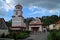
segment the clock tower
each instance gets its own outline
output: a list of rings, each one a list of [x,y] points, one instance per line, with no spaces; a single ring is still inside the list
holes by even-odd
[[[12,17],[12,30],[24,30],[26,28],[26,24],[24,23],[24,19],[22,15],[22,6],[19,4],[15,6],[14,15]]]

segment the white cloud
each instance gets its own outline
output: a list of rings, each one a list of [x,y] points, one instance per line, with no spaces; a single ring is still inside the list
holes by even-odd
[[[49,10],[49,12],[53,14],[56,13],[60,13],[59,10],[56,10],[52,9],[54,10]]]
[[[10,3],[12,1],[10,0],[6,0],[6,3]]]
[[[44,12],[48,12],[52,14],[56,13],[60,13],[60,12],[57,11],[60,11],[56,9],[60,9],[60,0],[6,0],[6,3],[3,3],[2,0],[0,0],[0,9],[4,7],[4,8],[6,12],[10,10],[11,9],[13,9],[16,4],[20,4],[24,7],[28,7],[32,12],[32,14],[41,13],[45,14],[43,13],[47,14]],[[37,10],[38,8],[38,11],[34,11],[36,7]]]
[[[36,6],[31,5],[29,8],[32,12],[33,11],[36,9],[38,9],[38,7]]]
[[[0,0],[0,15],[4,16],[5,15],[7,14],[10,9],[13,9],[13,6],[8,4],[10,1],[7,0],[6,2],[2,0]],[[7,2],[8,2],[8,3],[7,4]]]
[[[34,11],[36,12],[32,12],[32,14],[36,14],[41,12],[39,11]]]

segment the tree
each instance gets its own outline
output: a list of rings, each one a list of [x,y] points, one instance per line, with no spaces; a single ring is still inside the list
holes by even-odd
[[[54,15],[50,16],[44,16],[41,18],[44,25],[45,26],[49,26],[49,25],[54,23],[55,22],[59,20],[58,16],[57,15]]]
[[[58,30],[54,30],[56,29],[52,30],[49,32],[47,39],[48,37],[48,40],[60,40],[60,31]]]
[[[24,19],[24,22],[26,23],[27,29],[29,27],[29,23],[33,20],[35,19],[32,17]]]
[[[57,15],[54,15],[50,16],[51,23],[58,21],[59,19]]]
[[[10,27],[12,26],[12,19],[8,21],[7,20],[6,24],[9,28]]]

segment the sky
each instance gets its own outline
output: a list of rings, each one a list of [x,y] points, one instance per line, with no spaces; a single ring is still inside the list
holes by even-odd
[[[54,15],[58,15],[59,17],[60,13],[60,0],[0,0],[0,18],[4,18],[6,22],[7,20],[8,22],[11,18],[12,20],[12,16],[14,13],[14,9],[17,4],[19,4],[23,6],[22,12],[23,10],[23,16],[24,18],[33,17],[35,18],[36,17],[49,16]]]

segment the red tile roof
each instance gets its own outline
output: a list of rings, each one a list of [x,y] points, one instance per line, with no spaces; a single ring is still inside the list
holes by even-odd
[[[23,6],[19,4],[14,7],[21,7]]]
[[[39,18],[37,16],[36,19],[30,22],[29,25],[32,26],[32,25],[35,26],[39,25],[43,25],[43,24]]]
[[[25,26],[12,26],[12,28],[21,28],[22,27],[23,28]]]
[[[31,21],[30,24],[44,24],[42,22],[36,21]]]
[[[35,26],[39,25],[43,25],[43,23],[39,21],[31,21],[29,25],[32,26],[32,25]]]
[[[0,21],[4,20],[4,18],[0,18]]]
[[[60,24],[60,19],[59,21],[57,21],[53,24]]]

